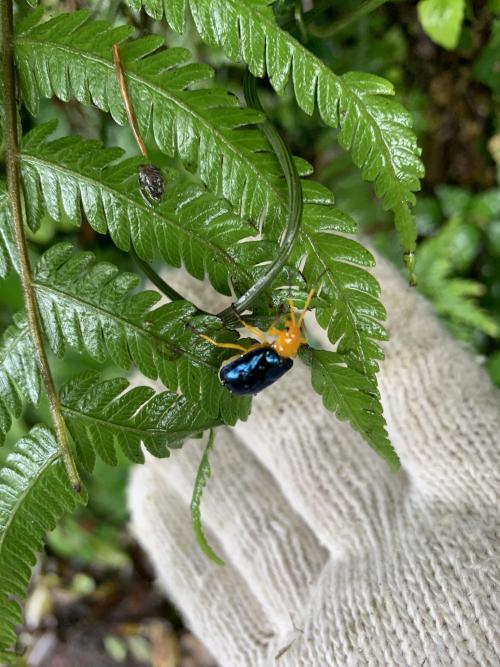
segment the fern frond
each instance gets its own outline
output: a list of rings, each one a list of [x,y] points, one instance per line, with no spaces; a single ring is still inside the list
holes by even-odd
[[[109,229],[116,244],[125,251],[132,242],[140,256],[149,260],[156,249],[169,265],[180,266],[182,259],[190,274],[202,279],[206,271],[217,291],[228,294],[229,280],[239,293],[259,277],[276,252],[276,243],[249,236],[258,232],[253,226],[230,213],[227,203],[177,176],[177,182],[168,185],[164,204],[151,209],[141,196],[137,182],[137,160],[114,161],[118,155],[116,149],[102,149],[95,143],[74,137],[47,143],[43,141],[53,128],[48,123],[27,135],[22,151],[22,169],[26,199],[32,217],[39,218],[42,207],[56,220],[64,218],[79,222],[82,208],[93,228],[101,232]],[[316,287],[319,276],[328,299],[323,299],[324,307],[318,309],[318,321],[328,331],[331,342],[335,344],[341,339],[341,351],[348,353],[354,365],[368,374],[377,370],[377,360],[382,358],[382,350],[372,341],[386,339],[385,331],[378,321],[385,319],[385,311],[378,300],[379,288],[375,279],[361,267],[374,265],[372,257],[361,245],[341,235],[356,233],[356,224],[334,206],[331,192],[317,183],[305,180],[303,184],[304,200],[303,226],[293,259],[297,270],[301,268],[309,285]],[[297,285],[298,273],[293,276],[288,271],[281,281],[286,292],[290,287],[290,276]]]
[[[236,335],[223,329],[218,318],[199,315],[195,308],[186,302],[177,302],[154,308],[161,298],[157,292],[147,291],[131,294],[139,284],[139,278],[133,274],[121,273],[111,263],[97,263],[91,253],[74,254],[71,244],[59,244],[47,251],[35,269],[33,282],[45,332],[52,351],[61,357],[68,347],[87,352],[98,361],[111,360],[123,369],[129,369],[132,362],[148,379],[158,379],[173,392],[180,391],[185,398],[172,405],[173,411],[164,419],[172,434],[184,418],[191,434],[221,422],[233,424],[239,419],[246,419],[250,409],[250,399],[232,396],[218,381],[218,370],[226,354],[200,338],[199,333],[209,331],[211,336],[223,342],[234,342]],[[0,350],[0,445],[10,428],[12,416],[17,417],[21,414],[23,398],[37,405],[40,397],[40,378],[25,317],[20,313],[14,317],[15,324],[6,330]],[[153,441],[146,438],[145,443],[154,449]],[[166,402],[171,393],[165,393],[161,401]],[[179,430],[178,441],[186,436]]]
[[[56,125],[50,122],[33,130],[24,139],[21,156],[24,194],[29,220],[39,220],[44,209],[56,221],[64,219],[80,224],[82,211],[90,225],[100,233],[109,232],[115,244],[125,252],[133,245],[138,255],[147,261],[159,256],[170,266],[178,267],[182,265],[195,277],[202,280],[206,275],[217,291],[229,296],[231,285],[239,295],[255,282],[276,254],[276,242],[258,239],[258,228],[232,212],[228,202],[193,183],[172,168],[166,175],[166,187],[162,203],[151,208],[140,193],[137,174],[139,165],[144,162],[141,158],[118,161],[123,153],[119,148],[103,149],[98,142],[69,137],[50,142],[44,141]]]
[[[24,315],[19,314],[14,317],[14,323],[5,331],[0,349],[0,446],[4,441],[6,436],[10,429],[12,421],[12,416],[17,418],[21,415],[23,399],[28,400],[37,406],[40,396],[40,378],[28,326]]]
[[[83,463],[88,471],[93,470],[96,453],[109,465],[117,465],[116,446],[134,463],[144,463],[144,458],[141,448],[141,443],[155,456],[164,457],[169,455],[169,449],[181,446],[184,439],[219,424],[216,419],[209,417],[199,404],[189,403],[184,396],[168,391],[156,393],[151,388],[142,386],[132,388],[124,377],[100,381],[99,374],[89,370],[75,378],[63,387],[60,392],[61,406],[66,422],[77,447],[79,461]]]
[[[9,202],[6,183],[0,179],[0,279],[5,278],[10,272],[12,268],[17,266],[17,257],[10,216]]]
[[[325,407],[336,414],[339,419],[343,421],[347,420],[356,431],[360,433],[373,449],[379,453],[388,463],[392,469],[397,469],[400,464],[399,459],[389,440],[379,394],[374,379],[366,376],[346,366],[344,357],[336,352],[313,350],[307,350],[301,356],[306,362],[312,366],[312,385],[316,392],[322,396]]]
[[[321,323],[328,328],[331,341],[335,343],[344,336],[343,348],[350,353],[358,368],[373,372],[382,352],[369,340],[385,338],[385,332],[376,320],[384,318],[384,311],[377,299],[378,290],[376,281],[361,269],[338,263],[347,243],[340,237],[324,232],[324,227],[352,233],[354,225],[338,224],[339,213],[333,208],[333,199],[327,190],[305,180],[303,186],[305,197],[304,224],[311,232],[304,233],[298,253],[308,256],[309,281],[317,279],[321,271],[312,271],[313,264],[318,263],[326,270],[325,286],[333,303],[332,307],[321,316]],[[120,122],[125,118],[118,91],[114,97],[116,82],[111,60],[111,46],[117,36],[102,25],[97,32],[103,39],[83,43],[83,37],[96,28],[86,27],[85,16],[81,15],[80,22],[73,20],[67,27],[62,18],[52,29],[47,23],[29,30],[18,37],[18,55],[21,72],[26,68],[27,86],[35,103],[39,95],[55,93],[65,100],[72,94],[82,101],[88,101],[89,90],[95,92],[95,102],[102,108],[109,108]],[[181,155],[185,152],[181,145],[189,138],[203,178],[205,166],[209,165],[207,182],[232,202],[241,214],[257,219],[265,210],[272,223],[271,235],[276,236],[286,213],[286,192],[276,161],[262,135],[257,130],[231,129],[224,133],[224,142],[219,142],[220,131],[213,126],[206,135],[207,125],[189,124],[189,131],[183,131],[167,145],[167,152],[176,151],[176,144]],[[151,42],[148,37],[144,45],[142,40],[123,45],[122,52],[130,85],[137,88],[137,102],[139,106],[150,99],[150,77],[154,79],[155,90],[171,90],[172,82],[158,75],[160,64],[175,56],[171,50],[147,55],[146,43],[154,51],[160,42]],[[144,229],[144,238],[149,239],[161,222],[149,225],[144,219],[141,225],[141,213],[155,218],[143,201],[134,182],[138,208],[124,208],[123,198],[112,201],[120,205],[103,207],[115,218],[125,209],[124,221],[134,220],[135,233],[123,231],[124,225],[108,225],[109,229],[121,229],[122,237],[115,233],[113,240],[125,248],[131,235],[140,245],[143,237],[139,230]],[[46,204],[52,216],[57,218],[60,214],[60,196],[51,192],[63,191],[64,183],[60,184],[57,169],[49,164],[52,144],[47,144],[44,167],[39,166],[32,178],[33,182],[42,178],[41,172],[47,172],[42,184],[43,192],[47,191],[49,200]],[[170,107],[171,111],[166,111],[167,120],[157,120],[156,128],[176,122],[182,128],[187,108],[210,99],[210,89],[199,91],[181,90],[187,101],[182,109]],[[342,258],[361,266],[370,265],[369,255],[351,242],[351,253]],[[170,71],[172,79],[175,74],[184,87],[191,79],[189,74],[191,66],[171,65]],[[161,238],[158,244],[161,248],[167,246],[164,258],[168,263],[178,266],[181,257],[172,250],[168,255],[169,248],[176,248],[176,242],[166,243]],[[151,117],[151,106],[148,101],[145,112],[138,110],[139,125],[143,117],[142,132],[148,130]],[[257,244],[236,244],[236,251],[266,251],[261,239]],[[82,204],[90,218],[96,217],[93,212],[97,207],[102,218],[101,207],[92,206],[97,195],[93,192],[89,204]],[[223,271],[224,262],[210,260],[206,265],[207,270]],[[39,202],[38,188],[34,185],[27,190],[27,199]],[[77,75],[72,75],[69,53],[81,63]],[[208,115],[208,123],[218,122],[225,116],[212,108],[212,113]],[[61,44],[61,54],[56,47],[54,56],[49,58],[46,52],[53,41]],[[330,252],[335,242],[339,247],[336,264],[331,257]],[[201,266],[191,266],[191,272],[199,278],[202,271]],[[138,250],[145,258],[147,248],[154,245],[150,241]],[[225,277],[214,281],[218,289],[223,290]],[[48,72],[45,77],[29,78],[39,70]],[[130,193],[132,180],[125,180],[124,190]],[[33,150],[27,147],[25,152],[40,153],[33,139]],[[91,83],[88,78],[95,69],[97,79]],[[27,158],[31,169],[35,168],[36,159]],[[57,87],[57,81],[68,82],[66,87]],[[75,189],[74,181],[70,188],[70,202]],[[52,165],[61,159],[61,155],[52,157]],[[181,228],[189,222],[189,215],[182,220]],[[164,109],[164,99],[158,102],[158,109]],[[252,164],[240,160],[237,156],[248,158]],[[77,76],[82,77],[79,87],[75,83]],[[213,90],[216,99],[220,99],[221,93]],[[59,188],[49,188],[55,180]],[[314,230],[319,220],[320,224],[317,235]],[[40,54],[31,59],[32,50]],[[121,188],[114,179],[114,189]],[[249,263],[248,253],[242,263]],[[66,145],[54,141],[55,147]],[[93,59],[88,55],[94,53],[93,49],[97,50]],[[74,156],[65,163],[74,163]],[[75,207],[70,204],[65,213]],[[99,223],[90,221],[99,229]],[[134,170],[130,166],[129,177]],[[213,258],[214,254],[209,252],[208,257]],[[253,260],[256,265],[260,256]],[[159,143],[166,149],[162,139]],[[256,209],[251,208],[257,202]],[[178,235],[182,238],[182,229]],[[215,177],[216,183],[210,182]]]
[[[189,0],[189,5],[196,27],[202,38],[209,45],[220,46],[231,60],[245,62],[254,76],[262,77],[267,74],[272,85],[278,93],[283,93],[287,82],[291,79],[298,105],[308,114],[312,114],[316,106],[323,121],[332,128],[339,128],[339,144],[351,153],[354,163],[360,168],[365,179],[374,182],[376,194],[383,199],[385,207],[394,212],[396,225],[403,246],[408,252],[415,249],[416,225],[409,208],[415,203],[414,191],[419,190],[423,169],[410,115],[403,107],[391,98],[395,93],[392,84],[380,77],[365,73],[351,72],[338,76],[288,33],[277,26],[271,6],[274,0]],[[161,3],[156,0],[127,0],[136,9],[142,5],[153,16],[158,17],[162,7],[170,18],[174,29],[182,32],[186,0],[169,0]]]
[[[34,271],[33,282],[43,325],[50,347],[56,355],[62,356],[69,345],[80,352],[87,352],[98,361],[111,360],[121,368],[128,369],[132,361],[147,378],[159,380],[172,391],[180,391],[191,403],[198,404],[207,415],[216,418],[221,416],[224,421],[231,424],[248,416],[250,404],[248,399],[232,396],[220,383],[217,375],[222,360],[226,355],[200,337],[199,332],[210,330],[210,335],[223,340],[235,340],[235,335],[223,330],[218,319],[211,316],[201,316],[194,306],[184,301],[173,302],[154,308],[162,296],[154,291],[133,292],[141,280],[131,273],[121,273],[112,264],[96,261],[92,253],[74,253],[71,245],[63,243],[53,247],[44,254]]]
[[[178,155],[188,169],[198,169],[201,179],[211,191],[228,199],[241,217],[258,223],[265,217],[280,231],[286,217],[286,190],[279,165],[262,133],[247,125],[259,122],[262,117],[258,111],[239,107],[237,97],[215,87],[191,89],[213,76],[213,70],[206,65],[189,63],[190,54],[186,49],[174,48],[160,51],[164,41],[157,35],[123,43],[133,30],[125,25],[115,28],[103,21],[87,22],[88,12],[76,12],[57,17],[42,24],[21,27],[15,41],[15,57],[24,102],[34,115],[37,111],[40,97],[57,97],[65,101],[74,98],[85,104],[93,103],[99,108],[110,113],[118,124],[125,124],[126,116],[112,60],[113,43],[122,43],[121,54],[130,96],[142,135],[147,136],[150,129],[159,148],[169,156]],[[303,160],[297,164],[303,174],[311,169]]]
[[[52,433],[45,426],[35,426],[28,435],[20,440],[7,458],[0,472],[0,661],[12,661],[15,657],[12,650],[16,640],[15,628],[21,620],[21,610],[19,603],[26,595],[32,569],[36,561],[36,554],[41,549],[45,534],[54,528],[58,520],[67,512],[74,510],[77,504],[85,502],[85,493],[77,494],[71,489],[60,455],[60,450]]]

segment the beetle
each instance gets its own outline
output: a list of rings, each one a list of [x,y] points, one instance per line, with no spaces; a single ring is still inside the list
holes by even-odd
[[[220,343],[205,335],[200,334],[203,338],[218,347],[239,350],[242,354],[229,360],[220,367],[219,378],[221,382],[231,393],[239,395],[254,395],[273,384],[292,368],[294,358],[303,344],[307,344],[307,339],[303,330],[304,317],[315,291],[313,288],[308,294],[304,307],[297,320],[293,300],[289,299],[290,315],[285,321],[283,329],[278,329],[273,323],[266,333],[241,320],[242,324],[260,341],[248,348],[232,343]],[[271,342],[268,337],[275,337]]]

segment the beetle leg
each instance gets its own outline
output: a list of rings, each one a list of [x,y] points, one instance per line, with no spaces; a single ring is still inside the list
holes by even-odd
[[[249,350],[248,349],[240,345],[232,343],[220,343],[213,339],[203,334],[199,334],[202,338],[213,344],[215,346],[220,348],[229,349],[235,349],[245,353]]]
[[[242,319],[238,315],[238,318],[243,326],[249,331],[264,344],[269,344],[266,335],[259,329],[247,323]]]

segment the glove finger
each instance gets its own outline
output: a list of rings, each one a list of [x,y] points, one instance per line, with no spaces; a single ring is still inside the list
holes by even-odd
[[[252,452],[241,446],[228,428],[216,430],[214,448],[209,455],[212,476],[203,496],[202,514],[204,527],[217,536],[230,561],[277,627],[286,633],[290,628],[290,615],[298,619],[306,603],[310,586],[317,578],[327,558],[327,554],[310,530],[291,508],[272,477],[258,462]],[[157,476],[165,486],[173,489],[188,507],[191,500],[196,475],[204,444],[201,440],[193,440],[186,443],[183,449],[167,460],[154,463]]]
[[[129,486],[129,502],[132,531],[151,558],[160,583],[170,598],[182,612],[187,623],[202,640],[222,667],[246,666],[251,667],[267,667],[274,662],[274,657],[287,638],[283,637],[275,619],[261,605],[246,582],[241,576],[210,530],[206,530],[207,538],[228,561],[226,566],[221,567],[209,561],[199,548],[191,527],[189,510],[185,502],[157,471],[157,462],[150,462],[133,470]]]
[[[390,341],[385,348],[386,358],[381,367],[379,382],[386,417],[392,441],[413,484],[425,494],[454,503],[483,501],[493,503],[500,480],[500,449],[494,444],[500,428],[500,394],[494,387],[470,351],[445,331],[435,315],[430,304],[408,285],[386,261],[379,260],[376,274],[382,286],[382,299],[387,308]]]
[[[495,624],[498,614],[498,596],[495,592],[498,587],[498,531],[496,517],[454,515],[448,511],[437,521],[434,515],[426,514],[426,506],[409,502],[401,513],[393,540],[372,553],[369,559],[360,553],[342,560],[332,559],[324,569],[305,615],[306,622],[280,663],[284,667],[297,667],[305,665],[333,665],[341,667],[349,665],[498,665],[498,651]]]
[[[298,360],[291,372],[254,399],[252,413],[248,421],[238,423],[234,429],[238,436],[276,478],[290,504],[304,519],[321,542],[334,553],[364,549],[367,543],[376,544],[388,529],[389,518],[405,485],[405,473],[392,474],[385,463],[347,423],[339,422],[335,415],[325,409],[310,385],[310,371]]]

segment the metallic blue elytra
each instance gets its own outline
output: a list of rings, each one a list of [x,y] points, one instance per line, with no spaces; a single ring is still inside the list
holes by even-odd
[[[255,395],[281,378],[293,365],[292,359],[281,357],[272,347],[259,347],[251,350],[220,368],[219,377],[223,385],[233,393],[240,395]]]

